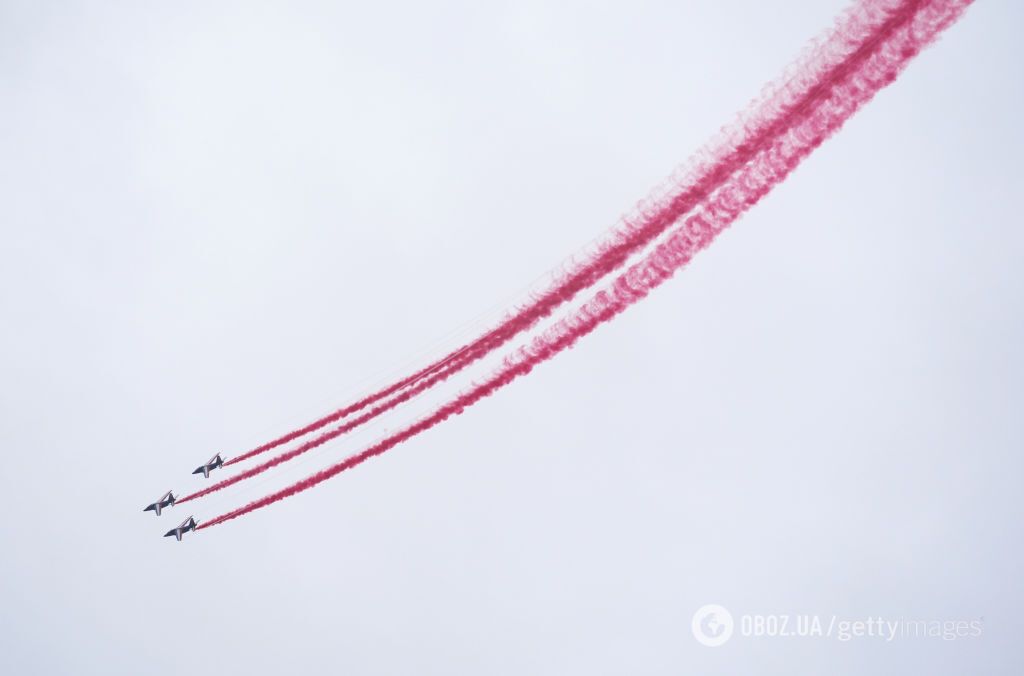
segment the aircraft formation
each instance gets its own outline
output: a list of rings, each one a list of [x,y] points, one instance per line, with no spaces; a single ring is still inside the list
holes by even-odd
[[[163,509],[202,497],[248,479],[321,446],[417,397],[450,377],[492,355],[525,334],[526,341],[510,350],[491,372],[403,428],[284,487],[198,524],[191,517],[165,535],[180,540],[185,533],[208,529],[304,492],[439,425],[532,371],[640,301],[665,282],[794,171],[805,158],[835,133],[882,88],[894,81],[913,58],[951,25],[974,0],[862,0],[773,84],[693,158],[693,164],[671,176],[608,234],[556,273],[546,291],[533,293],[496,325],[437,360],[303,426],[225,461],[218,454],[192,472],[208,478],[211,471],[274,451],[275,456],[197,491],[176,497],[170,491],[144,510],[160,514]],[[588,298],[574,307],[561,308],[581,294]],[[556,319],[539,331],[534,328],[547,319]]]
[[[196,530],[198,523],[193,516],[189,516],[178,526],[165,533],[164,537],[174,537],[180,542],[185,533]],[[155,502],[145,507],[143,511],[153,511],[156,516],[160,516],[163,510],[174,505],[176,501],[172,491],[168,491]],[[219,453],[205,463],[193,470],[192,474],[202,474],[204,478],[208,478],[211,471],[218,468],[223,467],[224,462]]]

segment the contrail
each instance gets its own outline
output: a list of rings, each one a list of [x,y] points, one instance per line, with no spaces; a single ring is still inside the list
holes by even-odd
[[[879,3],[869,3],[871,11],[866,14],[875,21],[867,22],[874,30],[867,38],[863,38],[864,28],[837,30],[837,34],[858,36],[858,49],[847,53],[846,59],[839,61],[829,70],[816,69],[817,78],[812,78],[800,70],[791,80],[801,82],[802,97],[795,100],[793,105],[786,107],[785,121],[766,126],[775,131],[775,140],[790,129],[793,123],[805,119],[834,97],[831,87],[856,73],[882,46],[889,30],[910,18],[922,2],[905,2],[898,4],[889,2],[890,10],[886,13],[878,9]],[[224,479],[206,488],[181,498],[178,502],[186,502],[220,490],[243,480],[250,478],[319,446],[341,435],[400,404],[460,370],[465,366],[454,365],[437,369],[397,395],[356,418],[329,430],[265,462],[235,476]],[[864,14],[855,11],[847,13],[852,21],[864,19]],[[886,21],[879,22],[876,15],[886,15]],[[777,103],[778,97],[772,96],[766,99]],[[715,173],[712,168],[704,174]]]
[[[461,354],[462,350],[457,350],[444,358],[413,374],[328,415],[320,418],[305,426],[294,430],[286,434],[225,462],[225,466],[235,464],[279,447],[359,411],[434,372]]]
[[[689,166],[648,198],[594,253],[535,300],[506,317],[497,327],[420,371],[305,426],[227,461],[226,466],[242,462],[323,428],[415,384],[415,394],[474,363],[553,313],[557,308],[620,267],[632,255],[655,240],[772,141],[775,136],[827,96],[830,83],[847,75],[868,54],[887,25],[903,20],[921,6],[923,1],[869,0],[851,7],[839,18],[830,34],[790,69],[711,143],[692,159]],[[359,424],[342,426],[347,431],[409,399],[413,395],[400,397],[374,409],[375,415],[359,417]],[[431,385],[421,386],[425,378]]]
[[[797,165],[883,87],[892,82],[910,60],[961,14],[973,0],[935,0],[914,4],[914,10],[889,23],[877,42],[878,49],[866,56],[860,67],[847,73],[847,77],[831,85],[828,103],[817,108],[747,165],[640,262],[633,265],[581,307],[505,359],[503,366],[484,382],[469,389],[424,418],[359,453],[272,494],[199,525],[201,530],[244,515],[310,488],[388,450],[455,415],[532,370],[641,299],[665,281],[798,166]]]

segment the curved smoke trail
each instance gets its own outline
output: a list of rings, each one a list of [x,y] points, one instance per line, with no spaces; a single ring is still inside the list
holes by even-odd
[[[555,282],[547,291],[504,319],[498,326],[425,368],[326,416],[227,461],[226,465],[236,464],[298,439],[357,412],[429,377],[432,384],[462,370],[541,321],[581,292],[623,265],[629,257],[652,242],[758,152],[827,86],[833,72],[844,67],[857,54],[889,23],[916,10],[922,1],[868,0],[852,7],[841,16],[830,33],[807,50],[806,56],[795,63],[711,143],[695,155],[688,165],[637,207],[596,251]],[[393,406],[375,409],[378,415]],[[437,379],[438,371],[447,374]],[[375,416],[359,418],[363,422]]]
[[[746,143],[720,142],[720,147],[692,173],[701,178],[689,182],[692,187],[679,193],[660,209],[654,209],[652,218],[637,221],[630,232],[645,233],[656,228],[662,230],[690,210],[699,203],[698,196],[703,197],[722,186],[726,171],[730,177],[742,166],[741,160],[764,150],[767,142],[777,140],[779,136],[829,102],[833,87],[861,69],[872,55],[876,53],[894,28],[906,22],[919,9],[922,2],[904,1],[883,3],[871,2],[850,11],[829,40],[821,47],[775,92],[765,95],[756,110],[768,109],[776,114],[763,116],[760,122],[746,120],[736,124],[747,130],[744,134],[726,134],[726,138],[747,137]],[[458,358],[450,364],[439,363],[421,372],[417,380],[393,397],[358,416],[258,465],[179,499],[179,504],[199,498],[253,477],[322,445],[410,399],[461,370],[511,338],[514,332],[525,329],[525,321],[536,323],[541,318],[537,316],[517,322],[505,322],[507,335],[498,336],[493,347],[468,347],[454,353]],[[258,454],[254,451],[231,461],[237,462]],[[500,328],[484,336],[495,334]]]
[[[778,137],[771,147],[756,157],[676,229],[643,260],[633,265],[584,305],[505,359],[503,366],[487,380],[469,389],[431,414],[365,450],[285,488],[199,525],[201,530],[238,517],[308,489],[386,451],[457,414],[546,361],[638,301],[669,278],[723,230],[785,178],[809,154],[882,88],[894,80],[911,58],[954,21],[973,0],[936,0],[924,3],[913,12],[888,27],[886,36],[858,69],[830,87],[832,94],[827,103],[804,117],[801,123]]]

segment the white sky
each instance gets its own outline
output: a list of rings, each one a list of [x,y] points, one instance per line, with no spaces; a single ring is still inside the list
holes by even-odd
[[[608,227],[738,110],[846,5],[842,2],[719,0],[626,3],[4,2],[0,2],[0,442],[5,458],[0,480],[0,672],[13,674],[350,673],[361,674],[1020,673],[1024,363],[1021,196],[1022,8],[1009,0],[983,1],[787,181],[668,285],[570,351],[460,417],[313,491],[177,544],[158,536],[189,514],[209,518],[351,453],[428,408],[453,387],[258,483],[155,518],[139,510],[169,488],[185,492],[203,484],[188,472],[218,450],[230,456],[308,420],[475,334],[540,276]],[[720,603],[734,612],[984,620],[984,636],[973,640],[831,641],[735,638],[720,649],[703,648],[690,635],[690,617],[704,603]]]

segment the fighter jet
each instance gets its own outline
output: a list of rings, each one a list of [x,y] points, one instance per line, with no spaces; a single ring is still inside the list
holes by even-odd
[[[218,453],[205,464],[198,467],[191,473],[196,474],[203,474],[204,478],[208,478],[210,471],[223,466],[224,462]]]
[[[184,533],[195,530],[198,525],[191,515],[189,518],[182,522],[182,524],[166,533],[164,537],[174,536],[176,540],[180,542]]]
[[[161,513],[162,509],[171,506],[175,505],[175,498],[170,490],[161,497],[157,502],[151,504],[144,509],[144,511],[154,511],[158,517]]]

